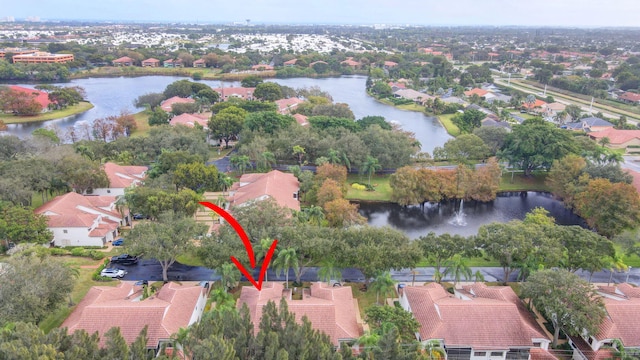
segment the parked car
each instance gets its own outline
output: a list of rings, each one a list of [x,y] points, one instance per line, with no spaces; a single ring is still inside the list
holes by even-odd
[[[137,256],[133,256],[128,254],[122,254],[120,255],[112,256],[111,261],[112,264],[131,265],[137,264],[138,260],[139,260]]]
[[[106,268],[101,271],[100,275],[105,277],[116,278],[123,278],[127,273],[125,270],[116,268]]]
[[[119,238],[119,239],[113,241],[112,244],[114,246],[121,246],[123,245],[124,239],[123,238]]]
[[[149,217],[143,214],[137,213],[135,214],[133,214],[133,219],[136,220],[141,220],[148,219]]]

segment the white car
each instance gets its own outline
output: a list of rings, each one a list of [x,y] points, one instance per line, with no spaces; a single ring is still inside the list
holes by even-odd
[[[101,271],[100,275],[105,277],[116,278],[123,278],[125,274],[127,274],[126,270],[114,268],[106,268]]]

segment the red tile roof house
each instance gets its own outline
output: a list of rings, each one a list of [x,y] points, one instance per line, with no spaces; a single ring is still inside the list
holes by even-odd
[[[104,246],[118,236],[118,225],[125,225],[125,219],[128,213],[120,214],[115,205],[117,198],[113,196],[84,196],[73,192],[60,196],[34,210],[35,213],[47,216],[49,230],[54,234],[52,245],[61,247],[70,246]]]
[[[597,288],[598,293],[603,299],[607,315],[596,334],[586,334],[582,337],[570,337],[570,344],[574,350],[573,359],[594,360],[609,359],[613,358],[610,347],[615,346],[614,340],[620,340],[627,354],[633,354],[636,358],[640,357],[640,289],[625,283],[615,286],[601,286]]]
[[[189,98],[183,98],[176,96],[173,97],[163,101],[160,106],[162,110],[166,111],[167,112],[171,112],[172,110],[172,105],[178,103],[195,103],[195,99]]]
[[[99,188],[93,189],[92,195],[100,195],[121,196],[125,194],[125,189],[136,186],[142,183],[146,176],[146,171],[149,169],[145,166],[122,166],[112,162],[108,162],[103,165],[103,168],[109,180],[109,186],[106,188]]]
[[[475,94],[476,94],[480,97],[484,97],[486,99],[490,99],[494,97],[495,97],[495,95],[489,91],[478,88],[474,88],[472,89],[464,92],[465,97],[470,97]]]
[[[198,59],[194,61],[192,65],[193,65],[194,68],[206,68],[206,61],[203,59]]]
[[[363,325],[359,315],[359,310],[357,299],[353,299],[351,287],[335,287],[319,282],[313,283],[310,289],[304,289],[302,300],[292,300],[291,289],[284,289],[283,283],[275,282],[264,282],[261,291],[252,286],[244,286],[241,291],[240,297],[237,304],[239,310],[245,303],[249,309],[251,320],[257,334],[263,309],[269,301],[274,301],[277,307],[283,297],[286,301],[290,312],[295,314],[296,322],[301,323],[304,316],[311,322],[313,329],[318,330],[328,335],[337,348],[341,342],[357,340],[363,333]]]
[[[551,341],[510,287],[506,286],[487,287],[484,283],[478,283],[456,290],[454,295],[450,294],[440,284],[430,283],[425,286],[408,286],[401,290],[400,303],[403,308],[412,313],[421,326],[416,336],[420,342],[438,341],[450,357],[458,359],[528,359],[531,349],[538,349],[546,352]]]
[[[398,66],[398,63],[391,61],[384,61],[383,64],[383,68],[387,69],[392,68]]]
[[[296,120],[297,123],[301,126],[307,126],[310,124],[307,116],[300,114],[294,114],[293,116]]]
[[[176,283],[172,282],[165,284],[152,296],[142,300],[143,288],[133,282],[121,281],[117,287],[105,286],[93,286],[87,294],[61,326],[68,328],[69,334],[79,330],[84,330],[91,334],[97,332],[100,337],[99,345],[104,347],[106,340],[104,335],[111,327],[119,327],[122,335],[126,342],[130,344],[134,341],[144,327],[148,326],[147,337],[147,348],[159,351],[164,343],[170,343],[170,337],[181,328],[185,328],[201,319],[207,300],[209,289],[209,283],[202,285],[198,282],[186,282]]]
[[[246,100],[253,100],[253,94],[256,88],[232,87],[227,88],[214,88],[213,90],[219,93],[222,101],[226,101],[230,98],[240,98]]]
[[[265,71],[274,70],[274,67],[270,65],[264,64],[262,64],[252,65],[251,69],[255,71]]]
[[[628,92],[624,92],[624,93],[618,96],[618,99],[622,100],[629,103],[640,103],[640,94]]]
[[[407,99],[419,104],[424,105],[428,99],[435,99],[435,97],[424,93],[422,93],[412,89],[399,89],[393,92],[396,97]]]
[[[294,97],[290,98],[277,100],[275,102],[278,108],[278,112],[281,114],[288,114],[299,105],[299,104],[304,102],[304,100]]]
[[[201,114],[192,114],[184,113],[173,117],[170,121],[170,126],[182,125],[190,127],[194,127],[197,122],[201,126],[206,130],[208,130],[208,122],[209,116]]]
[[[244,206],[256,201],[264,200],[271,197],[279,206],[300,212],[300,204],[298,199],[299,187],[299,183],[297,179],[294,175],[274,170],[267,173],[259,173],[245,174],[241,176],[239,182],[233,184],[230,190],[230,194],[228,198],[230,208],[238,206]]]
[[[50,101],[47,93],[46,92],[35,89],[13,85],[8,87],[9,89],[15,91],[29,94],[33,97],[35,101],[39,103],[42,107],[42,111],[45,112],[49,110],[49,105],[53,103]]]
[[[297,59],[292,59],[287,61],[286,61],[282,64],[285,66],[295,66],[297,61]]]
[[[159,67],[160,63],[160,60],[154,58],[150,58],[145,60],[141,62],[142,67]]]
[[[350,57],[340,63],[342,66],[346,66],[350,67],[355,70],[359,69],[363,66],[362,65],[360,62],[353,60],[354,59]]]
[[[605,146],[614,149],[625,149],[625,153],[637,152],[640,151],[640,130],[627,130],[610,129],[606,130],[588,133],[589,137],[597,141],[599,141],[605,137],[609,139],[609,144]]]
[[[135,61],[135,60],[129,57],[125,56],[123,57],[122,57],[112,61],[114,67],[115,66],[133,66]]]

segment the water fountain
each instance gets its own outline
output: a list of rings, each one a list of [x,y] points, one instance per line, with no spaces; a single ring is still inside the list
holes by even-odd
[[[465,220],[465,216],[463,207],[464,205],[464,200],[462,199],[461,198],[459,210],[454,212],[454,216],[449,222],[449,224],[456,226],[465,226],[468,224]]]

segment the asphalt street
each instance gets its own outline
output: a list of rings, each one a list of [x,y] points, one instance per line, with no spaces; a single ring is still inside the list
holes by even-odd
[[[218,280],[219,277],[214,270],[202,267],[184,265],[176,262],[168,269],[168,279],[174,281],[189,281]],[[128,272],[123,280],[139,280],[158,281],[162,280],[162,269],[159,262],[152,259],[142,259],[135,265],[128,266],[118,265],[116,267],[124,269]],[[611,279],[612,283],[628,282],[640,286],[640,268],[632,268],[628,271],[620,272],[599,271],[590,276],[588,272],[576,272],[584,279],[596,283],[607,283]],[[430,267],[415,268],[415,275],[413,269],[391,270],[392,278],[398,282],[410,283],[414,281],[420,283],[434,281],[434,268]],[[504,279],[504,270],[499,267],[472,267],[473,275],[479,270],[486,282],[498,282]],[[364,282],[364,276],[358,269],[348,268],[342,270],[342,280],[349,282]],[[318,267],[310,267],[304,271],[301,280],[306,281],[318,281]],[[272,269],[268,269],[266,280],[271,281],[275,280],[284,281],[285,277],[283,273],[278,274]],[[516,270],[509,276],[509,281],[517,281],[518,274]],[[296,279],[292,269],[289,274],[289,280]],[[443,281],[453,281],[452,277],[446,276]],[[259,269],[254,270],[254,277],[257,278]]]

